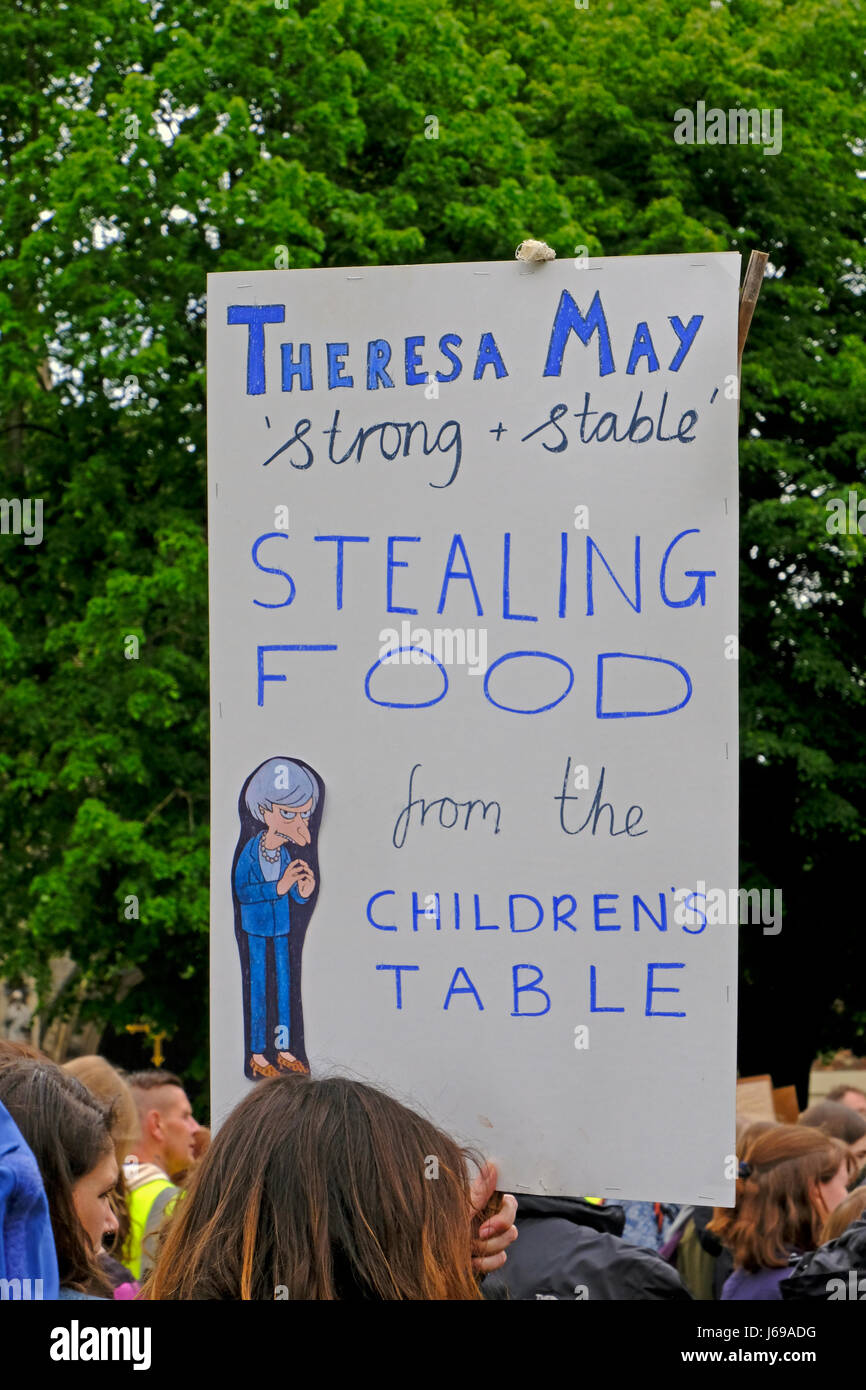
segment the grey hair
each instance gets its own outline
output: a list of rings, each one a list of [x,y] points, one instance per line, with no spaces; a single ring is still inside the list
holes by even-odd
[[[263,807],[268,811],[272,810],[274,804],[297,808],[311,799],[313,810],[317,805],[319,794],[318,783],[304,768],[283,758],[272,758],[260,767],[250,780],[245,793],[246,806],[255,820],[262,821],[259,808]]]

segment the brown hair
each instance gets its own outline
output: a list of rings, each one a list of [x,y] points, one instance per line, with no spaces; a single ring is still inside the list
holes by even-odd
[[[91,1093],[112,1106],[112,1136],[118,1168],[118,1179],[110,1195],[111,1206],[118,1222],[118,1229],[112,1246],[115,1251],[122,1251],[128,1240],[131,1222],[123,1170],[123,1164],[128,1154],[133,1152],[141,1132],[137,1105],[129,1085],[115,1068],[104,1058],[98,1055],[86,1055],[66,1062],[62,1067],[63,1071],[79,1080]]]
[[[298,1074],[259,1082],[226,1120],[195,1173],[168,1226],[164,1244],[142,1296],[151,1299],[273,1300],[279,1293],[291,1300],[379,1299],[386,1300],[479,1299],[481,1295],[471,1267],[471,1214],[466,1152],[425,1119],[371,1086],[339,1077],[316,1080]]]
[[[758,1136],[778,1127],[781,1122],[774,1120],[755,1120],[737,1117],[736,1148],[738,1157],[743,1158],[746,1147],[752,1143]]]
[[[829,1181],[844,1161],[851,1173],[855,1161],[846,1146],[821,1131],[807,1126],[778,1124],[752,1137],[746,1136],[742,1148],[742,1164],[748,1170],[736,1179],[736,1207],[729,1209],[716,1208],[708,1227],[732,1252],[735,1265],[753,1273],[764,1268],[784,1268],[791,1250],[804,1252],[818,1247],[823,1219],[812,1198],[813,1184]]]
[[[112,1111],[73,1077],[67,1076],[55,1063],[23,1058],[0,1065],[0,1097],[36,1158],[45,1188],[56,1249],[60,1285],[111,1298],[111,1288],[90,1250],[89,1242],[75,1210],[72,1190],[76,1181],[89,1173],[112,1148],[111,1129]]]
[[[0,1064],[25,1058],[36,1060],[50,1061],[46,1054],[32,1044],[25,1042],[12,1041],[8,1039],[0,1039]]]
[[[127,1083],[130,1087],[145,1091],[149,1091],[164,1086],[175,1086],[182,1090],[186,1089],[183,1082],[176,1074],[158,1069],[149,1069],[133,1073],[127,1075]]]
[[[821,1231],[819,1244],[823,1244],[840,1236],[852,1222],[862,1216],[866,1207],[866,1186],[861,1186],[852,1191],[827,1218]]]
[[[824,1099],[830,1101],[842,1103],[842,1097],[850,1092],[854,1092],[862,1097],[866,1098],[866,1091],[857,1086],[846,1084],[842,1084],[837,1086],[827,1093]]]
[[[828,1134],[848,1144],[854,1144],[866,1135],[866,1119],[856,1111],[833,1100],[824,1100],[811,1106],[800,1115],[798,1124],[821,1129]]]

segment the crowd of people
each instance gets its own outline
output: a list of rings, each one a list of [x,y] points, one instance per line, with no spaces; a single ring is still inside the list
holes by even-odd
[[[866,1271],[866,1093],[844,1085],[802,1113],[797,1124],[738,1121],[736,1197],[733,1208],[674,1207],[646,1202],[608,1203],[592,1197],[500,1194],[496,1169],[385,1092],[355,1080],[288,1075],[260,1081],[227,1117],[215,1138],[195,1120],[181,1077],[159,1069],[123,1075],[102,1057],[81,1057],[59,1067],[26,1043],[0,1042],[0,1291],[3,1297],[123,1300],[437,1300],[448,1299],[726,1300],[833,1299],[851,1270]]]

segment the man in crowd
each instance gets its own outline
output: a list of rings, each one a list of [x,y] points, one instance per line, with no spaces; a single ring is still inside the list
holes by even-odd
[[[127,1079],[138,1108],[141,1134],[135,1154],[129,1156],[124,1167],[131,1229],[124,1247],[124,1263],[136,1279],[142,1279],[150,1272],[157,1253],[157,1237],[160,1226],[180,1191],[177,1181],[184,1178],[196,1156],[196,1137],[200,1131],[180,1078],[169,1072],[154,1069],[130,1074]]]
[[[825,1099],[846,1105],[866,1118],[866,1092],[857,1087],[841,1084],[828,1093]]]

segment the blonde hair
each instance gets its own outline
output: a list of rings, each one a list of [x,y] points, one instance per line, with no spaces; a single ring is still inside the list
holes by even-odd
[[[823,1244],[840,1236],[852,1222],[858,1219],[866,1209],[866,1186],[861,1186],[852,1191],[827,1218],[820,1234],[820,1243]]]
[[[65,1062],[61,1070],[75,1078],[102,1100],[112,1103],[114,1116],[111,1131],[118,1167],[122,1168],[126,1155],[135,1151],[140,1135],[140,1125],[137,1107],[130,1087],[118,1071],[105,1059],[98,1055],[87,1055]]]

